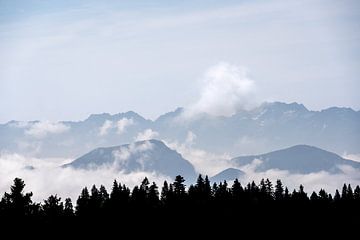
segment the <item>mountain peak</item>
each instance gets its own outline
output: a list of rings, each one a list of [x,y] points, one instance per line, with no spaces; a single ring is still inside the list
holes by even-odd
[[[296,102],[288,103],[281,102],[275,101],[277,102],[266,102],[261,105],[262,108],[270,109],[274,110],[287,111],[308,111],[308,109],[302,104],[300,104]]]
[[[93,121],[106,119],[111,118],[111,115],[108,113],[101,113],[99,114],[92,114],[85,120],[88,121]]]
[[[306,174],[314,172],[325,171],[336,173],[337,172],[342,172],[338,165],[349,165],[356,168],[360,168],[360,163],[344,159],[336,154],[313,146],[305,145],[296,145],[291,147],[259,155],[245,156],[234,158],[232,161],[240,167],[248,164],[252,164],[253,160],[257,159],[262,162],[256,167],[256,171],[266,171],[270,169],[276,169],[289,171],[289,172]]]
[[[237,179],[235,178],[239,178],[245,174],[244,172],[238,169],[234,168],[229,168],[224,170],[210,178],[211,181],[214,182],[221,182],[225,180],[227,181],[231,181]]]
[[[142,171],[145,172],[153,172],[170,177],[174,177],[179,174],[183,176],[188,180],[195,180],[196,174],[194,167],[177,152],[167,147],[162,141],[151,139],[118,146],[97,148],[78,158],[69,164],[68,164],[63,167],[71,167],[83,169],[92,169],[104,166],[109,167],[113,167],[116,169],[125,173]]]
[[[180,107],[179,107],[174,110],[175,111],[168,112],[164,114],[159,116],[156,120],[156,121],[162,122],[160,121],[164,121],[168,119],[174,118],[180,115],[184,110],[184,108]]]

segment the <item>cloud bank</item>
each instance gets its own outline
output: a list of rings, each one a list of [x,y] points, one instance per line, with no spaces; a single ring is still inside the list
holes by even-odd
[[[106,120],[103,125],[99,128],[99,134],[100,136],[104,136],[108,134],[109,129],[113,128],[112,127],[112,123],[113,125],[112,121],[108,120]]]
[[[278,178],[285,184],[292,193],[292,189],[298,189],[300,184],[304,185],[306,192],[310,193],[314,191],[318,192],[321,188],[325,190],[333,195],[336,189],[342,190],[341,189],[344,183],[350,183],[353,187],[356,185],[360,185],[360,171],[349,166],[345,165],[339,167],[343,173],[332,174],[328,172],[324,171],[306,174],[295,174],[288,171],[275,169],[271,169],[264,172],[256,172],[255,170],[258,165],[262,163],[262,161],[258,159],[254,159],[252,163],[242,167],[239,169],[247,173],[240,179],[243,185],[254,180],[258,184],[262,178],[269,178],[274,184]]]
[[[126,118],[123,118],[118,121],[114,123],[113,121],[107,120],[103,123],[103,124],[99,129],[99,136],[106,136],[109,132],[110,130],[115,128],[118,135],[120,135],[124,133],[128,127],[135,124],[134,120],[131,117],[130,119]]]
[[[114,165],[117,169],[121,169],[123,167],[122,166],[126,165],[131,156],[135,154],[140,154],[152,149],[153,148],[153,144],[149,141],[144,141],[143,143],[139,144],[132,143],[127,146],[120,147],[120,149],[116,150],[115,149],[112,153],[115,158]],[[144,161],[148,157],[144,154],[139,157],[135,160],[142,166],[144,166]]]
[[[121,134],[125,132],[126,128],[129,126],[134,125],[134,122],[132,118],[131,119],[125,118],[123,118],[119,120],[116,125],[117,125],[117,134]]]
[[[50,134],[59,134],[67,131],[71,128],[70,127],[64,124],[59,122],[41,121],[42,122],[37,122],[32,125],[31,126],[30,128],[25,131],[25,134],[36,138],[43,138]]]
[[[0,157],[0,196],[2,197],[5,191],[9,192],[12,182],[15,177],[20,177],[25,181],[26,185],[25,191],[32,191],[34,195],[33,200],[40,202],[47,198],[50,194],[57,194],[64,199],[69,196],[75,202],[80,193],[82,188],[86,186],[89,188],[94,184],[98,186],[103,185],[110,191],[114,178],[131,188],[136,185],[140,184],[144,177],[148,177],[150,181],[155,181],[158,185],[162,184],[164,180],[170,180],[170,178],[165,176],[159,175],[153,172],[143,172],[141,171],[130,173],[119,172],[115,167],[111,166],[102,167],[95,170],[83,170],[68,168],[61,168],[60,166],[71,161],[71,159],[49,159],[31,158],[16,154],[2,154]],[[34,167],[33,171],[29,166]]]
[[[159,136],[159,133],[151,129],[147,129],[142,132],[139,132],[135,138],[134,140],[137,141],[143,141],[153,139]]]
[[[182,155],[184,159],[188,160],[195,168],[196,172],[212,176],[229,167],[234,167],[230,161],[231,157],[227,153],[221,154],[217,154],[205,151],[205,150],[194,147],[196,139],[196,135],[192,131],[188,131],[185,141],[181,142],[169,140],[163,140],[168,147],[175,150]]]
[[[221,62],[207,70],[201,82],[201,88],[198,100],[188,107],[184,113],[186,117],[191,117],[200,113],[206,113],[213,116],[231,116],[241,109],[249,109],[255,105],[255,89],[256,89],[254,81],[249,77],[246,69],[242,67],[224,62]]]

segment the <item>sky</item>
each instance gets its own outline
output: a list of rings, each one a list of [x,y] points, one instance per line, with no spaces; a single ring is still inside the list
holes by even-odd
[[[333,0],[297,0],[279,1],[273,0],[209,1],[80,1],[0,0],[0,124],[12,120],[82,120],[92,113],[135,111],[147,118],[153,119],[180,106],[195,108],[217,103],[217,98],[224,102],[229,93],[242,95],[239,99],[249,106],[251,102],[271,101],[300,102],[310,109],[317,110],[333,106],[345,106],[360,110],[360,2],[356,0],[337,1]],[[234,87],[243,87],[244,80],[251,85],[251,94],[230,90]],[[214,87],[218,95],[208,95]],[[232,113],[234,108],[230,107],[225,113]],[[213,74],[215,68],[222,74]],[[216,90],[224,86],[224,90]],[[209,72],[211,77],[209,86]]]

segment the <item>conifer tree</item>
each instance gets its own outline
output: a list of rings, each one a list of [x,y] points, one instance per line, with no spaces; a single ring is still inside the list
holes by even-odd
[[[281,180],[278,179],[276,182],[275,190],[274,194],[275,200],[280,201],[278,200],[283,200],[284,196],[284,190],[283,185],[281,181]]]

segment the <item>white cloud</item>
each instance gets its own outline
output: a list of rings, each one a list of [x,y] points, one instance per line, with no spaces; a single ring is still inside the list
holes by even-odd
[[[36,138],[43,138],[47,136],[49,134],[59,134],[67,131],[71,128],[70,127],[64,124],[59,122],[41,121],[42,122],[37,122],[32,125],[31,126],[28,130],[25,131],[25,134]]]
[[[69,168],[60,168],[59,166],[68,162],[72,159],[48,159],[30,158],[17,154],[4,154],[0,156],[0,197],[2,197],[4,192],[9,192],[12,182],[15,177],[21,177],[25,182],[26,186],[25,191],[32,191],[34,195],[32,199],[38,202],[42,201],[52,194],[57,194],[64,199],[67,197],[71,197],[74,203],[79,195],[82,188],[86,186],[89,188],[95,183],[98,187],[102,184],[110,191],[114,179],[130,187],[140,184],[144,177],[148,177],[150,181],[155,181],[158,185],[162,184],[164,180],[170,180],[170,177],[159,175],[153,172],[135,172],[127,174],[116,170],[112,165],[94,170],[81,170]],[[26,166],[33,166],[34,170],[25,169]]]
[[[192,144],[189,144],[189,141],[185,141],[184,143],[180,143],[175,141],[168,141],[164,140],[167,146],[175,150],[179,153],[194,166],[196,172],[210,176],[212,176],[229,167],[233,167],[232,163],[229,161],[231,158],[228,154],[224,153],[225,154],[217,154],[208,152],[204,150],[192,147]]]
[[[135,141],[140,141],[149,140],[155,138],[159,136],[159,133],[155,131],[154,131],[151,129],[147,129],[142,132],[138,133],[136,137],[135,136]]]
[[[355,161],[360,162],[360,154],[344,154],[342,157],[346,159],[352,160]]]
[[[125,132],[127,127],[133,125],[134,123],[133,119],[131,117],[130,119],[126,118],[123,118],[121,119],[115,123],[113,121],[107,120],[104,123],[99,129],[99,134],[100,136],[104,136],[108,134],[109,130],[115,128],[117,129],[116,133],[120,135],[123,134]]]
[[[119,167],[124,166],[132,155],[145,152],[152,149],[153,148],[153,144],[149,141],[145,141],[140,144],[134,143],[132,143],[126,146],[122,146],[118,149],[113,151],[112,153],[115,158],[115,159],[114,163],[115,167]],[[136,161],[142,161],[140,160],[136,159],[138,160]]]
[[[124,133],[127,127],[133,125],[134,123],[133,119],[131,118],[132,119],[125,118],[120,119],[117,123],[117,134],[121,134]]]
[[[188,107],[184,113],[186,117],[191,117],[200,113],[206,113],[215,116],[230,116],[237,112],[240,109],[246,109],[254,106],[255,102],[254,96],[255,90],[255,84],[253,80],[249,78],[245,68],[224,62],[222,62],[208,69],[203,79],[202,86],[199,99],[195,103]]]
[[[326,171],[322,171],[314,173],[304,174],[294,174],[284,170],[272,169],[268,170],[264,172],[256,172],[255,170],[258,165],[262,163],[259,159],[255,159],[252,163],[242,167],[240,169],[246,173],[241,179],[242,184],[245,184],[254,180],[258,184],[262,178],[269,178],[274,184],[277,179],[281,179],[291,192],[294,189],[298,189],[300,184],[304,185],[306,191],[310,195],[313,190],[317,192],[322,188],[332,194],[333,194],[336,189],[342,190],[341,189],[344,183],[350,184],[353,186],[360,184],[360,171],[349,166],[339,166],[343,172],[343,173],[332,174]]]
[[[112,128],[113,124],[113,122],[109,120],[106,120],[103,125],[99,128],[99,134],[100,136],[104,136],[108,134],[108,131]]]
[[[190,146],[194,144],[197,137],[196,134],[191,131],[188,131],[187,136],[185,141],[185,145],[186,144]]]

